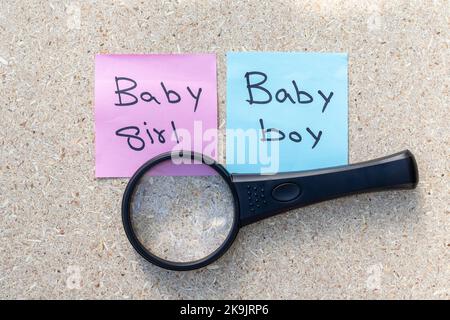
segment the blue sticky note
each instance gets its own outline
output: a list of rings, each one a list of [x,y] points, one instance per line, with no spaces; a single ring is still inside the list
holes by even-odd
[[[231,52],[227,54],[227,110],[226,155],[227,169],[233,173],[261,173],[266,174],[282,172],[308,170],[348,164],[348,55],[341,53],[325,53]]]

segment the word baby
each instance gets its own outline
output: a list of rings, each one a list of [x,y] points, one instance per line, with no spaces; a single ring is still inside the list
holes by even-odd
[[[159,85],[160,87],[160,96],[156,95],[147,91],[135,92],[138,85],[136,81],[130,78],[124,77],[115,77],[115,81],[117,90],[115,92],[118,98],[118,103],[115,103],[116,106],[131,106],[137,104],[140,100],[147,103],[153,103],[161,105],[162,99],[165,99],[170,104],[176,104],[182,102],[182,97],[181,93],[171,89],[168,89],[162,80]],[[193,90],[190,86],[186,86],[186,95],[183,99],[193,99],[193,111],[196,113],[200,97],[202,92],[202,88],[198,88],[197,90]]]

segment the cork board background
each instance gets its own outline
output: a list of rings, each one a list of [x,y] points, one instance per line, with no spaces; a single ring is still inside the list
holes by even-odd
[[[448,299],[450,294],[449,142],[449,27],[450,5],[448,1],[127,1],[11,1],[0,1],[0,298],[135,298],[139,299],[170,298],[413,298]],[[230,251],[214,265],[198,271],[180,273],[163,270],[147,263],[137,255],[125,237],[120,218],[120,201],[127,179],[94,180],[93,86],[95,53],[217,52],[218,58],[220,125],[224,129],[225,95],[225,52],[231,50],[349,52],[349,122],[350,162],[356,162],[382,156],[408,148],[417,156],[421,180],[416,190],[360,195],[319,204],[260,222],[242,229]]]

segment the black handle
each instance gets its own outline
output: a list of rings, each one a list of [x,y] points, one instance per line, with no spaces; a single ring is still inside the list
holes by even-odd
[[[351,165],[308,171],[282,173],[274,175],[261,175],[233,174],[231,178],[236,188],[239,200],[241,226],[249,224],[285,211],[322,201],[353,194],[376,191],[396,189],[414,189],[418,182],[418,171],[416,162],[412,153],[407,150],[386,157]]]

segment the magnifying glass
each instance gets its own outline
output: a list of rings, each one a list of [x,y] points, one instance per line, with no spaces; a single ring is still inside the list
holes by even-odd
[[[269,175],[247,174],[231,174],[221,165],[210,158],[198,153],[187,151],[178,151],[161,154],[147,162],[136,172],[127,185],[122,201],[122,219],[127,237],[137,252],[148,261],[162,268],[173,270],[191,270],[203,267],[217,260],[231,245],[241,227],[286,211],[319,202],[348,195],[366,192],[399,189],[414,189],[418,182],[418,171],[415,159],[412,153],[407,150],[393,155],[362,163],[310,171],[290,172]]]

